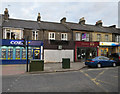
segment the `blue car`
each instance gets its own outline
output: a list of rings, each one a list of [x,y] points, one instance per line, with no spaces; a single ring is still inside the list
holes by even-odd
[[[112,60],[111,60],[108,58],[104,56],[99,56],[97,57],[96,57],[92,59],[88,59],[85,63],[85,65],[88,65],[90,67],[98,67],[99,68],[107,66],[111,66],[115,67],[116,65],[116,61]]]

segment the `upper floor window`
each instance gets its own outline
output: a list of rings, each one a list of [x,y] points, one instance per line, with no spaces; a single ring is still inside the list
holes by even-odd
[[[108,36],[109,35],[105,35],[105,41],[108,42],[109,41]]]
[[[115,42],[120,42],[120,35],[116,35],[115,40]]]
[[[12,29],[6,28],[8,29],[4,29],[3,34],[3,39],[21,39],[23,37],[23,33],[22,30],[18,29]]]
[[[76,33],[76,41],[80,41],[81,37],[81,33],[77,32]]]
[[[97,41],[101,41],[101,34],[97,34]]]
[[[67,33],[61,33],[61,40],[67,40]]]
[[[32,34],[32,40],[38,40],[38,31],[33,31]]]
[[[55,40],[55,33],[53,32],[49,32],[49,40]]]
[[[89,41],[89,34],[85,33],[82,33],[82,41]]]

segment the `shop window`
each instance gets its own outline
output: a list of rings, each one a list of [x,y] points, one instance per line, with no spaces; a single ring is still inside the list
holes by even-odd
[[[85,33],[82,33],[82,41],[89,41],[89,34]]]
[[[108,42],[109,41],[108,36],[109,35],[105,35],[105,41]]]
[[[97,41],[101,41],[101,34],[97,34]]]
[[[76,33],[76,41],[80,41],[81,37],[80,38],[81,34],[82,33],[76,32]]]
[[[6,59],[6,49],[2,49],[2,59]]]
[[[21,39],[22,37],[22,31],[18,29],[5,29],[4,34],[3,32],[4,36],[3,34],[4,39]]]
[[[55,33],[53,32],[49,32],[49,40],[55,40]]]
[[[20,49],[16,49],[16,59],[20,59]]]
[[[8,59],[12,59],[13,57],[13,50],[14,49],[10,48],[8,50]]]
[[[106,56],[107,58],[109,53],[108,52],[108,48],[101,48],[101,56]]]
[[[61,40],[67,40],[67,33],[61,33]]]
[[[38,31],[33,31],[32,34],[32,40],[38,40]]]
[[[22,59],[26,59],[26,50],[24,49],[22,49]]]
[[[28,52],[28,58],[31,59],[32,58],[31,49],[29,49]]]

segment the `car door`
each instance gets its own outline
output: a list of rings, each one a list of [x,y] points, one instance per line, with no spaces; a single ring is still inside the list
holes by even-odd
[[[108,59],[110,58],[104,57],[103,58],[105,62],[105,66],[111,66],[112,62]]]
[[[106,66],[106,62],[102,56],[101,58],[100,56],[99,61],[102,65],[102,66]]]

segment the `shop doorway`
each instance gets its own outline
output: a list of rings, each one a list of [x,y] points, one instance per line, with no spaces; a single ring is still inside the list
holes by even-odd
[[[86,49],[84,49],[78,48],[77,51],[77,59],[81,61],[82,62],[84,62],[86,57]]]
[[[87,60],[85,59],[91,59],[97,56],[97,48],[85,47],[86,48],[80,47],[78,47],[77,50],[77,61],[84,62]]]
[[[33,49],[33,59],[40,59],[41,58],[40,53],[40,49]]]

